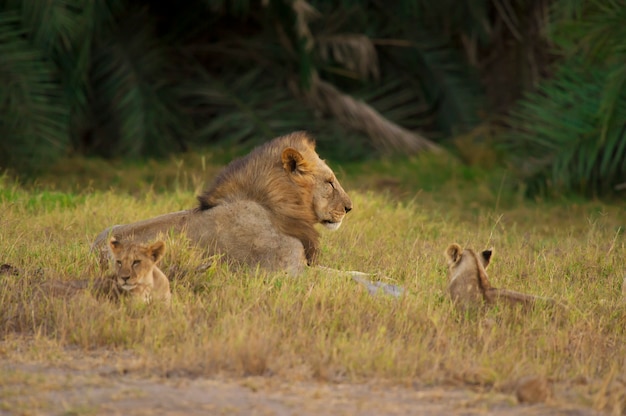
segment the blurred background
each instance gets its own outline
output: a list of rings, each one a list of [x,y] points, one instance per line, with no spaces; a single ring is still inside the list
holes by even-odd
[[[355,163],[382,158],[405,158],[425,152],[451,153],[468,165],[507,167],[529,195],[564,192],[590,196],[622,195],[626,184],[626,2],[619,0],[309,0],[188,0],[174,3],[143,0],[0,0],[0,169],[22,178],[35,177],[68,157],[144,159],[193,152],[209,147],[245,151],[267,139],[296,130],[307,130],[317,138],[319,153],[331,161]]]

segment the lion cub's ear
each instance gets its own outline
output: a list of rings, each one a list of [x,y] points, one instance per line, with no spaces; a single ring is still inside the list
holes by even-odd
[[[282,160],[283,168],[289,173],[304,173],[309,171],[308,164],[300,152],[293,148],[289,147],[284,149],[281,156]]]
[[[112,236],[109,241],[109,246],[111,250],[112,253],[116,253],[120,251],[122,247],[122,243],[118,241],[115,237]]]
[[[451,265],[459,261],[461,257],[463,250],[459,244],[455,243],[453,243],[447,248],[445,253],[449,261],[450,266]]]
[[[148,249],[149,256],[152,258],[155,263],[158,263],[164,255],[166,246],[164,241],[157,241],[149,246]]]
[[[485,270],[490,263],[490,260],[492,256],[494,250],[495,249],[491,248],[483,251],[482,250],[481,257],[481,261],[483,265],[484,269],[485,267]]]

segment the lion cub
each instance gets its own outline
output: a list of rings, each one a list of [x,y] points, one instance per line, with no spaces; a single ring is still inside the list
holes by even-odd
[[[542,300],[549,304],[555,304],[552,299],[538,297],[504,289],[492,287],[486,272],[486,268],[489,264],[493,253],[493,249],[484,250],[479,254],[470,249],[464,249],[459,245],[455,243],[449,246],[445,253],[449,263],[448,282],[448,292],[456,307],[463,311],[479,306],[483,304],[501,304],[530,306],[538,300]]]
[[[171,299],[170,285],[167,276],[156,266],[163,256],[165,251],[165,243],[161,240],[148,245],[141,244],[134,242],[120,242],[114,236],[109,241],[109,247],[112,257],[115,262],[115,269],[114,280],[120,295],[128,295],[134,300],[146,303],[153,301],[161,301],[169,305]]]

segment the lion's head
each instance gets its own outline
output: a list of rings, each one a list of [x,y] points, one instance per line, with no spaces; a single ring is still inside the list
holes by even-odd
[[[337,179],[334,173],[328,166],[317,154],[311,144],[310,151],[302,153],[294,148],[288,147],[283,150],[281,157],[283,168],[288,178],[298,185],[302,200],[307,202],[315,216],[315,222],[320,223],[331,231],[339,228],[345,216],[352,208],[352,202]]]
[[[332,230],[338,229],[346,213],[352,209],[352,202],[332,171],[315,151],[315,143],[305,132],[298,132],[279,137],[258,147],[246,156],[230,163],[216,178],[212,186],[199,197],[199,210],[205,210],[231,202],[246,200],[254,201],[267,209],[273,219],[274,224],[285,234],[298,238],[303,244],[309,264],[313,262],[319,250],[319,235],[313,226],[318,223]]]
[[[155,285],[155,272],[158,272],[158,278],[162,275],[156,264],[162,259],[165,252],[165,244],[162,240],[147,245],[129,241],[122,242],[113,237],[109,241],[109,248],[113,259],[115,263],[115,282],[119,290],[127,293],[134,297],[141,298],[142,301],[148,302],[152,296],[151,292]]]

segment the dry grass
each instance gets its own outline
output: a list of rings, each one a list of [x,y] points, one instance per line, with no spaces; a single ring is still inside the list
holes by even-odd
[[[201,179],[170,187],[168,192],[130,195],[116,191],[52,192],[40,188],[20,188],[5,178],[0,185],[0,263],[8,263],[22,270],[21,275],[0,274],[0,338],[4,339],[0,355],[13,359],[53,360],[55,355],[69,347],[83,351],[129,351],[139,358],[137,368],[150,372],[201,375],[272,375],[289,380],[360,381],[375,378],[394,382],[447,383],[486,386],[502,391],[524,375],[539,375],[570,391],[567,399],[619,414],[626,411],[625,379],[626,369],[626,306],[620,290],[626,270],[624,261],[626,213],[623,207],[597,202],[528,202],[502,191],[499,178],[476,176],[464,179],[461,168],[443,161],[438,167],[449,172],[432,191],[420,191],[420,167],[439,163],[420,159],[397,168],[398,175],[413,170],[416,179],[408,187],[406,177],[399,178],[402,199],[373,190],[351,191],[355,208],[337,233],[323,232],[321,263],[329,267],[379,273],[382,279],[407,288],[401,299],[368,295],[367,290],[346,277],[329,276],[312,269],[299,279],[252,270],[240,270],[216,263],[202,273],[193,270],[205,261],[180,238],[168,237],[168,252],[161,267],[172,278],[173,308],[141,307],[98,301],[86,291],[69,299],[34,296],[32,288],[47,278],[66,280],[97,277],[96,260],[89,252],[89,243],[104,227],[190,207]],[[496,247],[489,274],[494,285],[553,298],[568,304],[570,310],[556,315],[540,307],[523,316],[519,311],[491,310],[484,316],[459,316],[445,295],[446,267],[443,251],[452,242],[478,249]],[[373,177],[391,176],[380,172],[370,177],[354,176],[346,186],[374,182]],[[185,174],[190,178],[202,177],[196,170]]]

